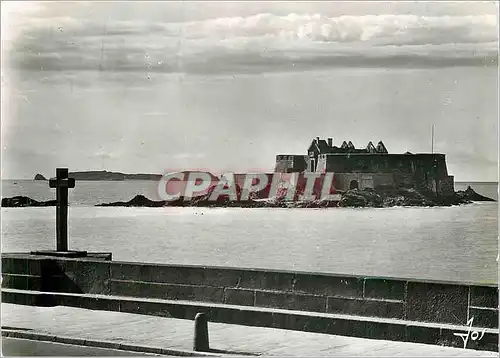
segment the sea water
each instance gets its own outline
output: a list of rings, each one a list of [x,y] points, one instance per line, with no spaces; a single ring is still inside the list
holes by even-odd
[[[498,209],[496,202],[484,202],[452,207],[334,208],[327,209],[159,208],[96,207],[97,203],[128,200],[137,194],[143,194],[156,201],[156,183],[152,181],[92,182],[78,181],[75,188],[70,190],[69,227],[70,249],[113,252],[113,260],[276,269],[448,281],[486,283],[498,283]],[[2,252],[14,252],[55,248],[55,207],[32,207],[28,208],[2,208]],[[2,181],[2,196],[26,195],[38,200],[54,199],[54,193],[44,181],[10,181]],[[456,189],[464,189],[469,185],[483,195],[497,198],[497,183],[456,183]]]

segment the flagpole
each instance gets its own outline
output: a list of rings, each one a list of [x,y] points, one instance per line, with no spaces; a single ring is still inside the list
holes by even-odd
[[[431,139],[431,152],[433,155],[434,149],[434,124],[432,124]]]

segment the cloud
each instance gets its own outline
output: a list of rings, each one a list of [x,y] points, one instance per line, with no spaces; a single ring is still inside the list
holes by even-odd
[[[496,29],[497,19],[495,15],[457,16],[446,16],[434,17],[407,15],[375,15],[353,16],[327,17],[320,14],[308,15],[290,14],[286,16],[278,16],[268,13],[245,17],[222,18],[171,25],[188,38],[211,38],[224,39],[241,37],[250,38],[271,36],[287,40],[302,40],[332,42],[362,42],[404,45],[481,42],[489,42],[496,41],[498,37]]]
[[[94,157],[96,157],[100,159],[111,159],[116,158],[116,155],[110,152],[106,152],[106,151],[101,150],[94,153]]]
[[[19,31],[19,37],[7,43],[9,65],[20,68],[34,70],[84,70],[153,72],[182,72],[207,73],[234,72],[257,73],[271,71],[357,66],[372,67],[483,66],[498,63],[498,20],[496,15],[451,16],[373,15],[329,17],[319,14],[291,14],[280,16],[268,13],[242,17],[229,17],[183,22],[150,22],[142,20],[111,21],[81,20],[68,16],[35,18]]]
[[[171,157],[175,159],[191,159],[198,158],[196,159],[205,158],[206,155],[203,153],[178,153],[171,156]]]
[[[150,116],[155,117],[159,116],[161,117],[165,117],[171,114],[167,112],[146,112],[148,113],[144,113],[143,116]]]

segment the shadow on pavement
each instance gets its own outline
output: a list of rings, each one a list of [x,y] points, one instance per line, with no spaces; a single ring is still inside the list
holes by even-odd
[[[254,353],[244,352],[228,350],[213,349],[209,349],[208,352],[211,353],[217,353],[230,355],[234,355],[253,356],[260,356],[260,354]]]
[[[24,339],[2,337],[2,356],[75,356],[139,356],[154,355],[137,352],[132,352],[121,350],[117,350],[91,347],[71,345],[51,342],[35,341]]]

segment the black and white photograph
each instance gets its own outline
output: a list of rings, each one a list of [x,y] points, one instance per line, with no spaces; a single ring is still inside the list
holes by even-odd
[[[3,0],[1,4],[1,344],[2,356],[171,356],[230,357],[353,356],[499,357],[499,228],[498,205],[499,151],[499,1],[17,1]]]

